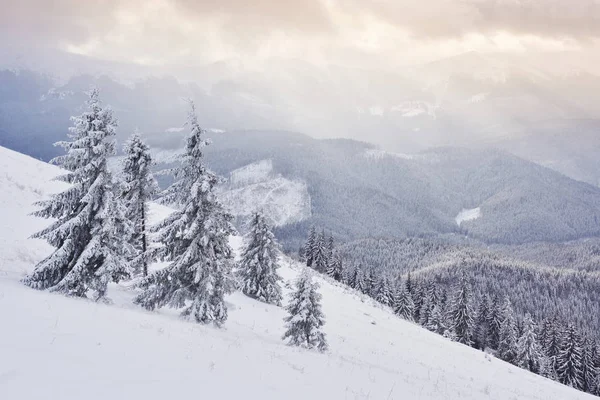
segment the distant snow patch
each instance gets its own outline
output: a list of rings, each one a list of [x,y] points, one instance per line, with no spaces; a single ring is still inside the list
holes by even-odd
[[[369,149],[365,151],[364,156],[371,159],[382,159],[391,157],[392,158],[396,158],[408,160],[412,160],[418,157],[415,155],[399,153],[388,152],[380,149]]]
[[[231,172],[229,181],[231,185],[235,187],[262,182],[268,179],[273,169],[272,159],[268,159],[266,160],[262,160],[242,167]]]
[[[475,220],[481,217],[481,209],[482,208],[478,207],[477,208],[469,209],[464,209],[456,216],[455,220],[458,226],[460,226],[464,222]]]
[[[237,217],[243,221],[255,211],[263,211],[275,226],[281,226],[303,220],[311,216],[311,200],[306,182],[291,180],[274,173],[272,160],[268,159],[250,164],[235,170],[230,173],[228,185],[219,193],[219,197],[223,204]]]

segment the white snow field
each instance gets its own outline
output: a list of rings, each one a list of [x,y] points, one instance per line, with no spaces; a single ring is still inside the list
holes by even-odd
[[[455,218],[455,220],[456,224],[460,227],[464,222],[472,221],[478,219],[482,216],[481,208],[477,207],[478,208],[468,209],[463,209],[459,212]]]
[[[311,216],[311,200],[306,182],[291,180],[274,173],[272,160],[268,159],[253,163],[232,171],[227,185],[219,189],[219,196],[223,204],[234,215],[246,220],[254,211],[262,211],[268,216],[273,226],[280,226],[301,221]]]
[[[45,243],[26,237],[49,222],[26,215],[35,208],[30,204],[62,186],[48,181],[58,169],[0,147],[0,399],[15,400],[62,399],[90,400],[206,398],[217,399],[435,399],[569,400],[593,397],[524,371],[472,349],[452,342],[395,317],[391,312],[348,290],[320,278],[330,351],[324,354],[290,347],[282,342],[284,310],[257,302],[237,293],[228,297],[229,319],[221,329],[180,320],[176,311],[167,309],[149,313],[130,303],[135,291],[126,284],[110,286],[109,293],[115,304],[108,305],[32,290],[22,285],[18,280],[51,250]],[[295,277],[299,267],[284,258],[281,272],[287,282]],[[153,207],[154,216],[164,215],[169,210]],[[231,242],[239,247],[239,237]]]

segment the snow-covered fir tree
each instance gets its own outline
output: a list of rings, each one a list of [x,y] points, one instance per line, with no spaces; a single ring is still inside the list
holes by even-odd
[[[185,152],[181,157],[179,166],[172,170],[175,181],[163,194],[161,200],[166,203],[176,205],[178,209],[154,228],[158,235],[158,239],[163,245],[156,256],[171,262],[166,268],[151,274],[141,282],[142,292],[136,298],[134,302],[150,310],[166,306],[183,309],[182,316],[203,323],[213,322],[217,327],[227,319],[227,310],[223,296],[234,288],[231,276],[233,257],[232,250],[228,244],[229,236],[235,232],[231,222],[233,217],[225,211],[215,196],[214,188],[221,180],[204,165],[204,148],[209,142],[204,136],[205,132],[199,125],[194,104],[191,100],[187,124],[190,129]]]
[[[448,329],[445,317],[443,306],[440,304],[435,304],[431,311],[431,315],[425,328],[431,331],[441,335],[445,335],[445,334]]]
[[[583,365],[583,356],[580,338],[574,326],[570,323],[567,327],[561,342],[561,346],[556,360],[557,366],[556,373],[560,382],[566,385],[577,389],[582,390],[584,386]]]
[[[414,321],[414,310],[415,306],[412,297],[409,292],[407,287],[408,285],[408,279],[404,285],[399,285],[395,296],[394,303],[394,312],[399,316],[409,321]]]
[[[328,275],[335,280],[339,282],[344,279],[344,269],[342,257],[338,251],[334,250],[328,265],[327,275]]]
[[[517,341],[518,336],[514,313],[510,300],[507,297],[504,302],[502,314],[503,316],[499,338],[499,343],[497,353],[498,357],[505,361],[515,364],[517,355]]]
[[[324,324],[324,315],[321,309],[321,296],[318,292],[319,285],[314,281],[309,271],[305,269],[302,272],[296,282],[296,287],[286,308],[289,314],[285,319],[286,331],[283,336],[283,340],[287,340],[290,345],[299,346],[311,349],[315,348],[321,351],[327,350],[328,346],[325,333],[321,330]]]
[[[330,269],[329,268],[333,261],[335,247],[335,243],[334,239],[333,234],[330,234],[328,238],[327,237],[326,250],[327,263],[328,265],[327,269]]]
[[[310,254],[312,261],[312,268],[321,273],[326,273],[328,266],[328,253],[326,239],[324,230],[316,236],[317,237],[313,245],[310,249]]]
[[[261,213],[257,212],[252,215],[250,226],[250,230],[246,238],[247,242],[242,254],[239,271],[241,282],[241,289],[243,293],[251,297],[270,304],[281,305],[282,296],[280,284],[281,278],[277,272],[278,266],[278,247],[274,236],[264,216]]]
[[[540,341],[542,344],[544,354],[546,357],[548,362],[547,367],[547,374],[556,378],[557,361],[557,357],[560,350],[561,342],[561,337],[560,333],[561,329],[558,318],[554,317],[545,320],[543,326],[540,337]]]
[[[107,158],[115,153],[115,132],[117,125],[111,109],[102,106],[97,89],[91,89],[86,103],[87,109],[80,116],[72,117],[73,125],[69,135],[71,141],[57,142],[68,153],[51,161],[68,172],[57,179],[72,184],[68,189],[55,195],[49,200],[36,203],[42,208],[33,214],[40,217],[57,219],[49,227],[32,236],[43,239],[56,248],[49,256],[36,265],[35,270],[22,281],[27,285],[40,290],[46,289],[72,296],[84,297],[91,291],[96,300],[104,299],[109,281],[118,281],[127,275],[127,247],[123,239],[131,234],[131,227],[126,218],[123,204],[114,193],[114,183],[107,166]]]
[[[596,346],[592,344],[591,340],[587,337],[583,337],[581,341],[582,345],[582,373],[583,385],[581,390],[592,393],[595,391],[596,377],[598,374],[598,369],[595,363],[597,358],[596,350]]]
[[[490,310],[489,297],[484,295],[480,302],[475,321],[473,335],[473,342],[474,347],[483,350],[488,347],[489,333],[488,323]]]
[[[356,270],[355,281],[354,289],[364,294],[369,294],[369,289],[365,278],[365,274],[361,268],[357,268]]]
[[[534,322],[530,315],[527,313],[523,321],[523,332],[517,343],[517,352],[516,365],[535,373],[539,373],[542,354],[538,342],[536,332],[536,327]]]
[[[354,265],[350,265],[350,266],[344,269],[344,283],[351,288],[356,288],[356,284],[358,272],[358,268]]]
[[[122,165],[122,196],[127,205],[127,216],[133,227],[133,233],[131,239],[131,244],[135,250],[132,266],[136,273],[142,273],[144,277],[148,275],[148,259],[147,214],[147,203],[159,190],[158,185],[151,172],[152,160],[149,149],[142,139],[140,134],[136,131],[125,144],[123,150],[125,156]]]
[[[502,315],[502,304],[500,298],[495,295],[489,306],[487,318],[487,322],[488,336],[487,345],[493,349],[497,349],[499,344],[499,339],[503,316]]]
[[[472,345],[472,334],[474,321],[469,284],[465,276],[463,274],[458,285],[451,305],[449,318],[451,322],[452,328],[456,341],[468,345]]]
[[[316,227],[311,226],[306,243],[304,245],[301,250],[302,250],[301,259],[305,262],[308,267],[312,267],[313,261],[313,253],[317,239]]]
[[[390,287],[390,283],[388,277],[383,277],[385,278],[380,279],[379,283],[377,286],[376,300],[380,303],[387,306],[393,306],[394,300],[393,292]]]

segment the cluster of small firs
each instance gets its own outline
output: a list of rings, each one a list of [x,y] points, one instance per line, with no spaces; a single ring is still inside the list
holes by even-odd
[[[378,275],[374,269],[367,271],[355,266],[346,266],[335,247],[331,236],[327,239],[324,232],[318,234],[315,229],[311,227],[306,244],[300,248],[300,258],[310,267],[372,298],[383,305],[391,308],[396,315],[452,340],[490,353],[503,360],[524,369],[580,390],[600,396],[600,348],[598,343],[578,330],[573,324],[563,324],[557,317],[544,319],[540,325],[528,313],[521,318],[517,316],[508,297],[484,295],[476,299],[472,292],[472,285],[464,272],[454,287],[450,292],[433,280],[412,278],[410,273],[404,278],[391,279],[384,275]]]
[[[52,161],[66,171],[59,179],[70,184],[68,189],[38,204],[37,216],[56,219],[53,224],[33,236],[47,240],[55,249],[49,256],[37,264],[33,272],[23,279],[24,284],[36,289],[62,293],[68,296],[92,297],[97,301],[107,301],[108,283],[135,278],[137,294],[133,302],[149,310],[167,306],[183,310],[181,316],[199,323],[223,324],[228,316],[224,295],[238,289],[247,295],[263,302],[280,305],[282,298],[278,268],[278,246],[262,213],[253,214],[241,262],[237,266],[228,240],[235,230],[231,222],[233,217],[222,207],[215,195],[214,188],[221,180],[207,168],[204,162],[204,148],[209,142],[198,122],[194,104],[191,100],[187,123],[190,131],[185,150],[175,168],[164,172],[173,175],[174,183],[156,198],[176,210],[154,227],[147,224],[147,202],[158,194],[158,187],[151,171],[152,161],[148,147],[137,132],[125,144],[122,177],[115,180],[107,165],[107,158],[115,154],[115,135],[117,124],[110,108],[101,106],[98,89],[90,91],[86,110],[82,115],[72,118],[74,125],[70,130],[70,141],[60,142],[66,153]],[[289,315],[285,318],[286,330],[283,339],[294,345],[325,350],[328,346],[321,328],[325,324],[317,285],[306,268],[298,279],[287,308]],[[149,267],[156,260],[169,262],[165,269],[149,271]]]

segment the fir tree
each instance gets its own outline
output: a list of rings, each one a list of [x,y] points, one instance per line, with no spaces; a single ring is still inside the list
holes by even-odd
[[[42,208],[33,214],[40,217],[57,219],[49,227],[32,236],[43,239],[57,249],[53,253],[36,265],[34,271],[23,280],[24,284],[36,289],[58,292],[71,296],[84,297],[91,290],[96,300],[104,299],[109,281],[118,281],[127,275],[127,256],[123,239],[131,233],[131,228],[126,219],[124,206],[113,193],[114,184],[107,166],[107,158],[115,153],[115,131],[117,124],[110,109],[102,107],[97,88],[89,92],[86,111],[78,117],[71,117],[74,124],[68,136],[73,140],[56,143],[68,153],[51,161],[69,172],[57,178],[72,185],[68,189],[55,195],[49,200],[36,203]]]
[[[364,271],[359,267],[357,267],[356,273],[355,284],[354,288],[358,291],[364,294],[369,294],[369,289],[366,282],[364,274]]]
[[[488,346],[489,334],[489,330],[488,326],[490,307],[489,300],[489,296],[484,296],[481,300],[479,306],[476,317],[475,322],[473,335],[474,347],[483,350]]]
[[[165,191],[161,200],[166,203],[178,205],[179,209],[154,228],[158,235],[158,240],[164,245],[157,254],[161,259],[171,261],[167,267],[146,277],[140,286],[145,290],[136,297],[135,302],[150,310],[166,306],[183,309],[182,316],[203,323],[213,322],[217,327],[227,319],[227,310],[224,300],[224,294],[231,291],[233,287],[231,273],[233,254],[228,242],[229,236],[235,232],[231,224],[232,216],[226,212],[215,197],[214,189],[220,179],[205,167],[203,154],[204,148],[209,142],[203,137],[205,132],[199,125],[194,104],[190,100],[190,108],[187,124],[191,131],[187,139],[186,151],[182,157],[180,166],[172,170],[176,181]]]
[[[142,140],[140,134],[136,131],[125,144],[123,149],[125,156],[123,163],[123,179],[122,196],[127,205],[127,216],[133,226],[133,233],[131,239],[131,244],[135,250],[132,266],[136,272],[141,272],[144,276],[148,276],[148,250],[147,227],[147,203],[158,191],[158,185],[151,172],[152,161],[148,147]]]
[[[580,339],[574,326],[570,324],[566,329],[557,358],[557,376],[560,382],[566,385],[580,390],[584,388],[583,365],[583,357]]]
[[[393,306],[393,295],[391,290],[389,281],[387,277],[385,277],[380,279],[376,295],[376,300],[380,303],[387,306]]]
[[[529,314],[526,314],[523,323],[523,332],[517,343],[517,352],[516,365],[531,372],[538,373],[540,369],[540,361],[542,356],[535,331],[535,323]]]
[[[270,304],[281,305],[282,296],[279,282],[283,279],[276,273],[279,267],[277,258],[278,254],[276,241],[263,215],[257,212],[252,217],[250,225],[250,230],[247,236],[247,244],[242,254],[242,258],[239,271],[242,283],[241,291],[248,296]]]
[[[289,303],[286,309],[289,314],[285,319],[287,329],[282,339],[287,340],[290,345],[299,346],[311,349],[315,348],[321,351],[325,351],[328,347],[325,334],[321,330],[324,324],[324,316],[321,310],[321,296],[318,292],[319,285],[312,280],[310,273],[305,269],[296,282],[296,289],[293,293]]]
[[[506,297],[504,304],[502,313],[503,317],[499,338],[499,343],[497,353],[499,358],[510,363],[516,364],[517,352],[517,329],[514,314],[510,300]]]
[[[413,302],[412,297],[409,293],[406,285],[399,285],[394,301],[394,312],[399,316],[409,321],[414,321],[414,308],[415,306]]]
[[[491,303],[489,307],[487,318],[488,337],[487,344],[491,349],[497,349],[499,344],[499,340],[500,332],[502,324],[502,305],[500,300],[498,296],[494,296],[494,298]]]
[[[450,311],[450,319],[454,335],[456,337],[456,341],[468,345],[472,345],[473,313],[471,303],[471,297],[468,283],[466,277],[463,275],[456,289]]]
[[[595,360],[596,356],[595,351],[595,347],[587,337],[584,337],[582,341],[582,373],[583,385],[581,389],[584,391],[592,393],[594,391],[596,382],[596,377],[598,374],[598,370],[595,364]]]
[[[557,375],[557,358],[560,351],[561,341],[560,332],[561,328],[557,318],[556,317],[546,320],[546,325],[544,331],[544,335],[542,338],[542,342],[543,350],[548,360],[548,375],[555,376]]]
[[[327,274],[332,278],[338,282],[343,280],[344,276],[344,271],[342,257],[338,252],[334,250],[330,260],[328,266]]]
[[[312,262],[312,268],[321,273],[326,273],[328,266],[328,261],[325,234],[323,230],[317,237],[311,250]]]
[[[330,270],[329,269],[333,263],[335,247],[335,244],[334,239],[332,234],[331,233],[327,240],[326,249],[327,266],[327,270]]]
[[[317,239],[317,235],[315,227],[311,226],[308,237],[307,241],[303,248],[303,254],[305,262],[308,267],[312,267],[313,262],[314,258],[314,253],[315,246]]]
[[[358,270],[357,266],[353,265],[345,269],[345,273],[344,280],[345,284],[351,288],[355,289],[358,275]]]
[[[437,304],[432,307],[431,315],[425,328],[431,331],[441,335],[445,335],[445,334],[448,329],[444,316],[444,312],[443,307],[439,304]]]

